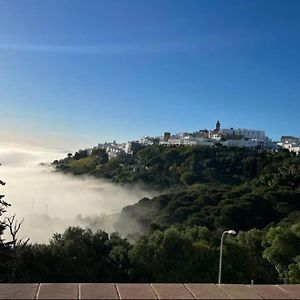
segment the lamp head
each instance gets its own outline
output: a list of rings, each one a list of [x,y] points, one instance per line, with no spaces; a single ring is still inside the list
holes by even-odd
[[[232,230],[228,230],[228,234],[235,235],[236,233],[236,231]]]

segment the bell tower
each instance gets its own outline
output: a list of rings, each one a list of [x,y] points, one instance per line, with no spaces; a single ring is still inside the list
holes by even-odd
[[[216,125],[215,132],[219,132],[221,127],[221,125],[219,121],[219,119],[216,123]]]

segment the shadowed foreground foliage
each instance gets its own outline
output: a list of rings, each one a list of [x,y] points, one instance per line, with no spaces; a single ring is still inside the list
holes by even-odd
[[[62,234],[55,234],[48,245],[27,245],[22,253],[21,258],[14,281],[21,282],[216,282],[218,265],[219,245],[219,236],[213,235],[206,227],[198,226],[191,227],[179,226],[172,226],[165,230],[153,230],[147,234],[139,237],[135,243],[131,244],[116,233],[109,235],[101,230],[94,233],[90,230],[76,227],[69,228]],[[300,283],[300,255],[300,217],[298,213],[295,220],[285,220],[283,224],[264,230],[253,229],[245,232],[241,231],[236,237],[227,237],[224,247],[223,282],[248,283],[253,279],[257,283],[276,283],[281,282]]]

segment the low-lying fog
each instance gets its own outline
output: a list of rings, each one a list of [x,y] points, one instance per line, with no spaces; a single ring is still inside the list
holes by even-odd
[[[137,186],[125,188],[102,180],[85,177],[77,177],[54,172],[50,165],[43,166],[39,163],[46,163],[66,156],[66,151],[39,148],[23,145],[0,144],[0,179],[6,182],[5,186],[0,186],[0,193],[5,195],[4,199],[12,205],[7,211],[6,216],[16,214],[18,220],[25,219],[19,237],[30,237],[30,242],[47,242],[52,235],[57,232],[63,232],[66,227],[77,225],[84,227],[90,226],[94,229],[101,228],[107,231],[113,231],[113,216],[108,218],[102,216],[119,213],[123,207],[134,203],[143,197],[153,197],[153,193]]]

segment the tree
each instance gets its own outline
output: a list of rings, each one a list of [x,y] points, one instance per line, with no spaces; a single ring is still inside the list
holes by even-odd
[[[5,241],[2,237],[5,229],[6,229],[7,225],[5,221],[5,219],[0,219],[0,282],[1,281],[5,279],[5,275],[8,274],[8,261],[9,257],[10,243]],[[6,208],[11,205],[10,204],[3,200],[4,196],[0,194],[0,218],[1,218],[6,211]],[[1,180],[0,181],[0,185],[6,185],[4,184],[6,183]]]
[[[6,196],[0,194],[0,217],[6,212],[6,208],[11,205],[2,199]],[[1,220],[0,218],[0,248],[2,246],[3,248],[4,244],[4,240],[1,237],[3,235],[4,229],[5,231],[6,225],[5,220]],[[0,181],[0,185],[5,185],[5,181],[4,183],[1,179]]]
[[[133,280],[138,281],[169,282],[182,282],[186,281],[195,282],[213,282],[217,275],[217,255],[216,248],[211,245],[206,241],[198,238],[204,234],[203,227],[199,227],[198,235],[194,227],[194,233],[189,228],[188,230],[171,227],[164,231],[157,230],[140,238],[133,246],[129,253],[131,264],[131,275]]]
[[[29,237],[26,241],[18,240],[17,235],[21,227],[23,220],[21,222],[17,222],[15,214],[11,217],[7,217],[3,219],[0,219],[0,281],[4,280],[7,281],[14,281],[15,276],[15,272],[21,259],[22,252],[29,241]],[[0,195],[0,217],[6,212],[6,208],[11,205],[3,200],[4,195]],[[7,229],[8,227],[12,240],[7,242],[2,237],[5,229]],[[5,185],[4,181],[0,180],[0,185]]]
[[[16,271],[15,281],[26,282],[102,282],[127,281],[128,277],[127,273],[129,260],[127,254],[130,246],[128,242],[115,233],[109,235],[101,229],[94,233],[89,229],[84,229],[77,227],[68,227],[63,234],[55,234],[48,245],[30,244],[25,247],[22,256],[21,262]]]
[[[288,273],[289,283],[296,284],[296,283],[300,283],[300,254],[293,259],[294,262],[288,266],[289,270]]]
[[[299,261],[300,245],[300,224],[296,224],[288,227],[279,226],[270,228],[265,236],[264,241],[265,249],[263,255],[275,268],[279,275],[280,279],[287,283],[291,283],[300,282],[299,273],[300,275],[300,265]]]
[[[249,283],[252,279],[256,283],[276,283],[278,280],[276,271],[273,265],[266,259],[262,257],[262,254],[264,249],[262,245],[262,231],[256,229],[252,229],[246,232],[240,231],[236,237],[227,237],[225,245],[224,243],[223,274],[224,282],[243,283]]]
[[[18,239],[17,234],[18,234],[24,220],[23,218],[19,223],[17,219],[16,220],[16,215],[13,215],[13,216],[5,218],[8,230],[12,239],[10,242],[11,246],[11,257],[12,259],[10,265],[10,276],[9,281],[14,282],[15,278],[16,271],[19,265],[21,264],[22,256],[24,249],[29,241],[29,238],[23,241],[23,239]]]
[[[79,150],[79,151],[75,153],[73,157],[75,161],[76,160],[80,160],[78,159],[84,158],[88,156],[87,153],[87,151],[85,150]]]

